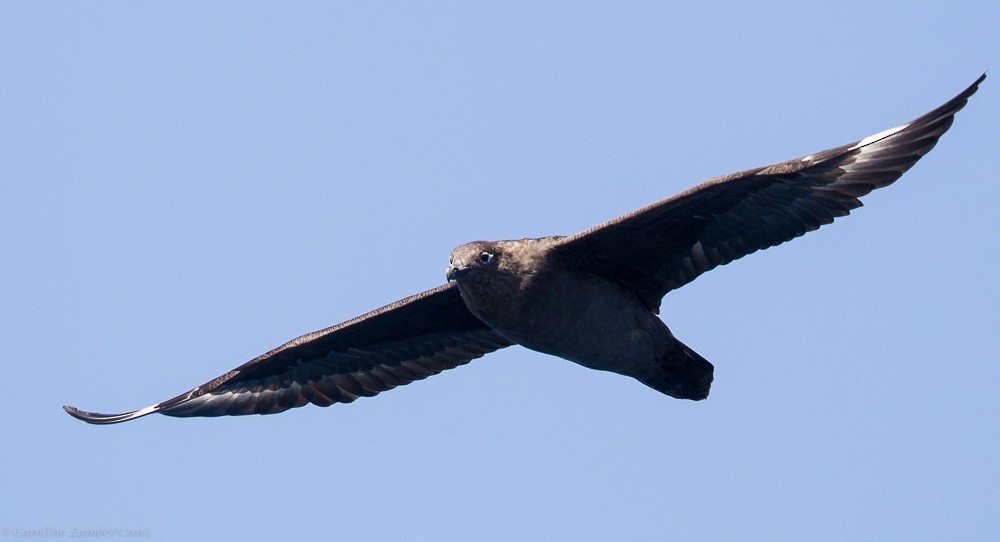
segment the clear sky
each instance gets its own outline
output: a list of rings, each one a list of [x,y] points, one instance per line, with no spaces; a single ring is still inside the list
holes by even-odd
[[[188,390],[295,336],[334,324],[442,282],[449,251],[462,242],[573,233],[718,175],[819,151],[895,126],[938,106],[1000,62],[997,2],[695,2],[133,3],[7,3],[0,24],[0,319],[4,349],[0,528],[7,534],[134,532],[162,540],[210,540],[320,534],[331,540],[991,540],[1000,530],[1000,380],[998,284],[1000,74],[993,73],[934,151],[893,186],[868,196],[865,208],[817,232],[718,269],[665,299],[662,315],[677,336],[717,365],[712,397],[699,403],[670,399],[630,379],[514,347],[436,377],[347,405],[302,408],[277,416],[204,419],[147,418],[107,428],[87,425],[62,413],[63,403],[101,412],[131,411]]]

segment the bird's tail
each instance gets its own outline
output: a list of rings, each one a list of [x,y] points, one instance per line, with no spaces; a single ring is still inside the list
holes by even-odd
[[[659,360],[659,364],[646,372],[639,380],[651,388],[678,399],[701,400],[708,397],[713,378],[714,367],[711,363],[680,341],[675,341],[678,348]]]

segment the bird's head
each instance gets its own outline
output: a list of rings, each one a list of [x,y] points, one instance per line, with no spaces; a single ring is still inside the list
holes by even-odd
[[[449,264],[446,270],[446,276],[449,281],[461,280],[463,277],[497,270],[500,264],[502,253],[501,248],[497,243],[482,241],[476,241],[461,245],[452,251]]]

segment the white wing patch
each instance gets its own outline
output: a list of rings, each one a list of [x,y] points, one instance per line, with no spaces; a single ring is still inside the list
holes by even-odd
[[[133,413],[131,417],[136,418],[158,411],[158,405],[153,405],[141,409]]]
[[[865,138],[847,150],[854,150],[891,136],[907,128],[910,124],[910,123],[888,129]]]

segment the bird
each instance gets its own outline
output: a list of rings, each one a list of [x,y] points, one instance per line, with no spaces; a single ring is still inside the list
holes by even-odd
[[[328,328],[300,336],[196,388],[155,405],[120,414],[101,414],[64,406],[66,413],[91,424],[114,424],[157,413],[174,417],[273,414],[309,404],[321,406],[351,402],[460,366],[496,350],[517,345],[572,361],[586,367],[626,375],[661,393],[679,399],[707,399],[714,376],[714,365],[676,338],[658,314],[663,297],[714,268],[813,231],[863,205],[859,198],[891,184],[933,148],[986,77],[985,72],[970,86],[942,106],[910,122],[845,145],[779,163],[713,178],[682,192],[573,235],[497,241],[475,241],[458,246],[451,253],[444,284]]]

